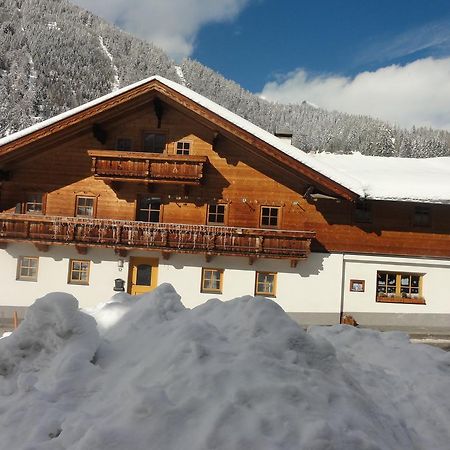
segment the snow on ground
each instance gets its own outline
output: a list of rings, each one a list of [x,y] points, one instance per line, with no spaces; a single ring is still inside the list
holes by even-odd
[[[450,157],[422,158],[409,158],[368,156],[357,153],[349,155],[342,155],[327,153],[311,154],[316,160],[325,163],[346,174],[350,174],[360,182],[367,198],[378,200],[388,200],[439,203],[450,203]]]
[[[399,333],[382,333],[345,326],[315,327],[306,332],[286,315],[275,302],[262,298],[244,297],[225,302],[213,300],[191,310],[185,308],[171,285],[162,285],[154,291],[138,298],[120,294],[101,308],[88,314],[78,310],[77,301],[69,294],[51,294],[39,300],[28,310],[25,320],[12,335],[0,340],[0,448],[20,450],[84,450],[111,449],[200,450],[342,449],[349,450],[402,449],[448,450],[450,439],[450,354],[429,346],[409,343],[407,335]]]

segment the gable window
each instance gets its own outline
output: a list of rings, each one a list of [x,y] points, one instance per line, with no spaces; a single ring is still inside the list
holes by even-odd
[[[365,201],[360,201],[356,203],[356,204],[354,212],[354,221],[357,223],[372,223],[372,211],[371,204]]]
[[[261,208],[261,212],[260,225],[263,227],[268,227],[275,228],[279,226],[280,212],[280,207],[274,207],[262,206]]]
[[[19,213],[26,214],[44,214],[45,207],[44,202],[45,197],[43,193],[27,193],[23,202],[17,204],[15,212],[21,214]]]
[[[89,283],[90,261],[82,260],[70,260],[69,265],[69,269],[68,284],[75,284],[88,285]]]
[[[379,271],[377,274],[377,302],[398,303],[426,304],[422,294],[423,274],[406,273],[386,272]]]
[[[151,153],[163,153],[165,149],[166,143],[166,137],[164,134],[154,133],[144,133],[143,138],[143,151]]]
[[[152,197],[143,196],[138,198],[137,211],[136,217],[138,221],[147,222],[151,222],[155,223],[160,222],[161,212],[161,199]]]
[[[176,154],[179,155],[189,155],[190,153],[191,147],[191,143],[186,141],[180,141],[176,143]]]
[[[28,281],[37,281],[38,269],[38,263],[39,257],[28,257],[24,256],[19,258],[18,262],[17,275],[17,280]]]
[[[224,224],[225,222],[225,217],[226,205],[222,204],[211,204],[209,205],[208,206],[208,211],[207,224]]]
[[[255,295],[258,295],[275,297],[276,293],[276,273],[270,272],[256,272],[255,289]]]
[[[91,196],[76,196],[76,204],[75,215],[78,217],[95,217],[95,202],[96,198]]]
[[[223,277],[223,269],[218,269],[202,268],[201,292],[206,293],[222,293]]]
[[[413,223],[414,227],[430,227],[431,225],[431,215],[430,208],[425,206],[416,206],[414,210]]]
[[[122,151],[130,151],[132,148],[132,140],[128,138],[118,138],[116,144],[116,149]]]

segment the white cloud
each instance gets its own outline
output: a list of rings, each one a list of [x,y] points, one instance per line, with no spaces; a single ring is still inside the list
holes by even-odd
[[[393,65],[379,69],[373,72],[363,72],[352,78],[334,75],[320,76],[309,76],[305,70],[299,69],[277,80],[266,84],[260,95],[267,99],[284,103],[294,103],[306,100],[325,108],[356,114],[368,115],[395,122],[406,127],[414,125],[430,126],[450,130],[450,57],[440,59],[428,58],[418,60],[403,66]]]
[[[180,59],[192,53],[196,36],[200,28],[207,23],[228,21],[236,17],[251,0],[71,0],[76,4],[119,26],[129,32],[144,39],[148,40],[161,47],[175,59]]]

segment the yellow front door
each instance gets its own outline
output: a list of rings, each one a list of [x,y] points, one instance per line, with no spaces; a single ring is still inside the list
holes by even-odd
[[[131,258],[130,261],[128,292],[133,295],[141,294],[152,290],[157,286],[158,264],[158,259],[150,258]]]

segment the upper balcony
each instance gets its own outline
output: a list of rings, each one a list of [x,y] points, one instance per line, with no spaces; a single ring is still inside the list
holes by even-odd
[[[297,260],[306,258],[310,251],[310,242],[316,236],[314,232],[215,226],[141,222],[104,219],[94,219],[67,217],[55,217],[14,214],[0,214],[0,243],[4,245],[10,242],[30,242],[41,248],[54,244],[72,244],[85,249],[90,246],[99,247],[110,247],[120,251],[136,249],[140,249],[161,251],[166,257],[171,253],[200,253],[208,256],[217,255],[242,256],[253,258],[291,259],[295,266]]]
[[[154,183],[167,183],[187,185],[196,185],[200,184],[204,176],[204,167],[207,162],[207,157],[203,156],[183,155],[165,155],[142,152],[119,151],[113,150],[88,150],[88,154],[92,159],[92,172],[96,178],[117,181],[124,181]]]

